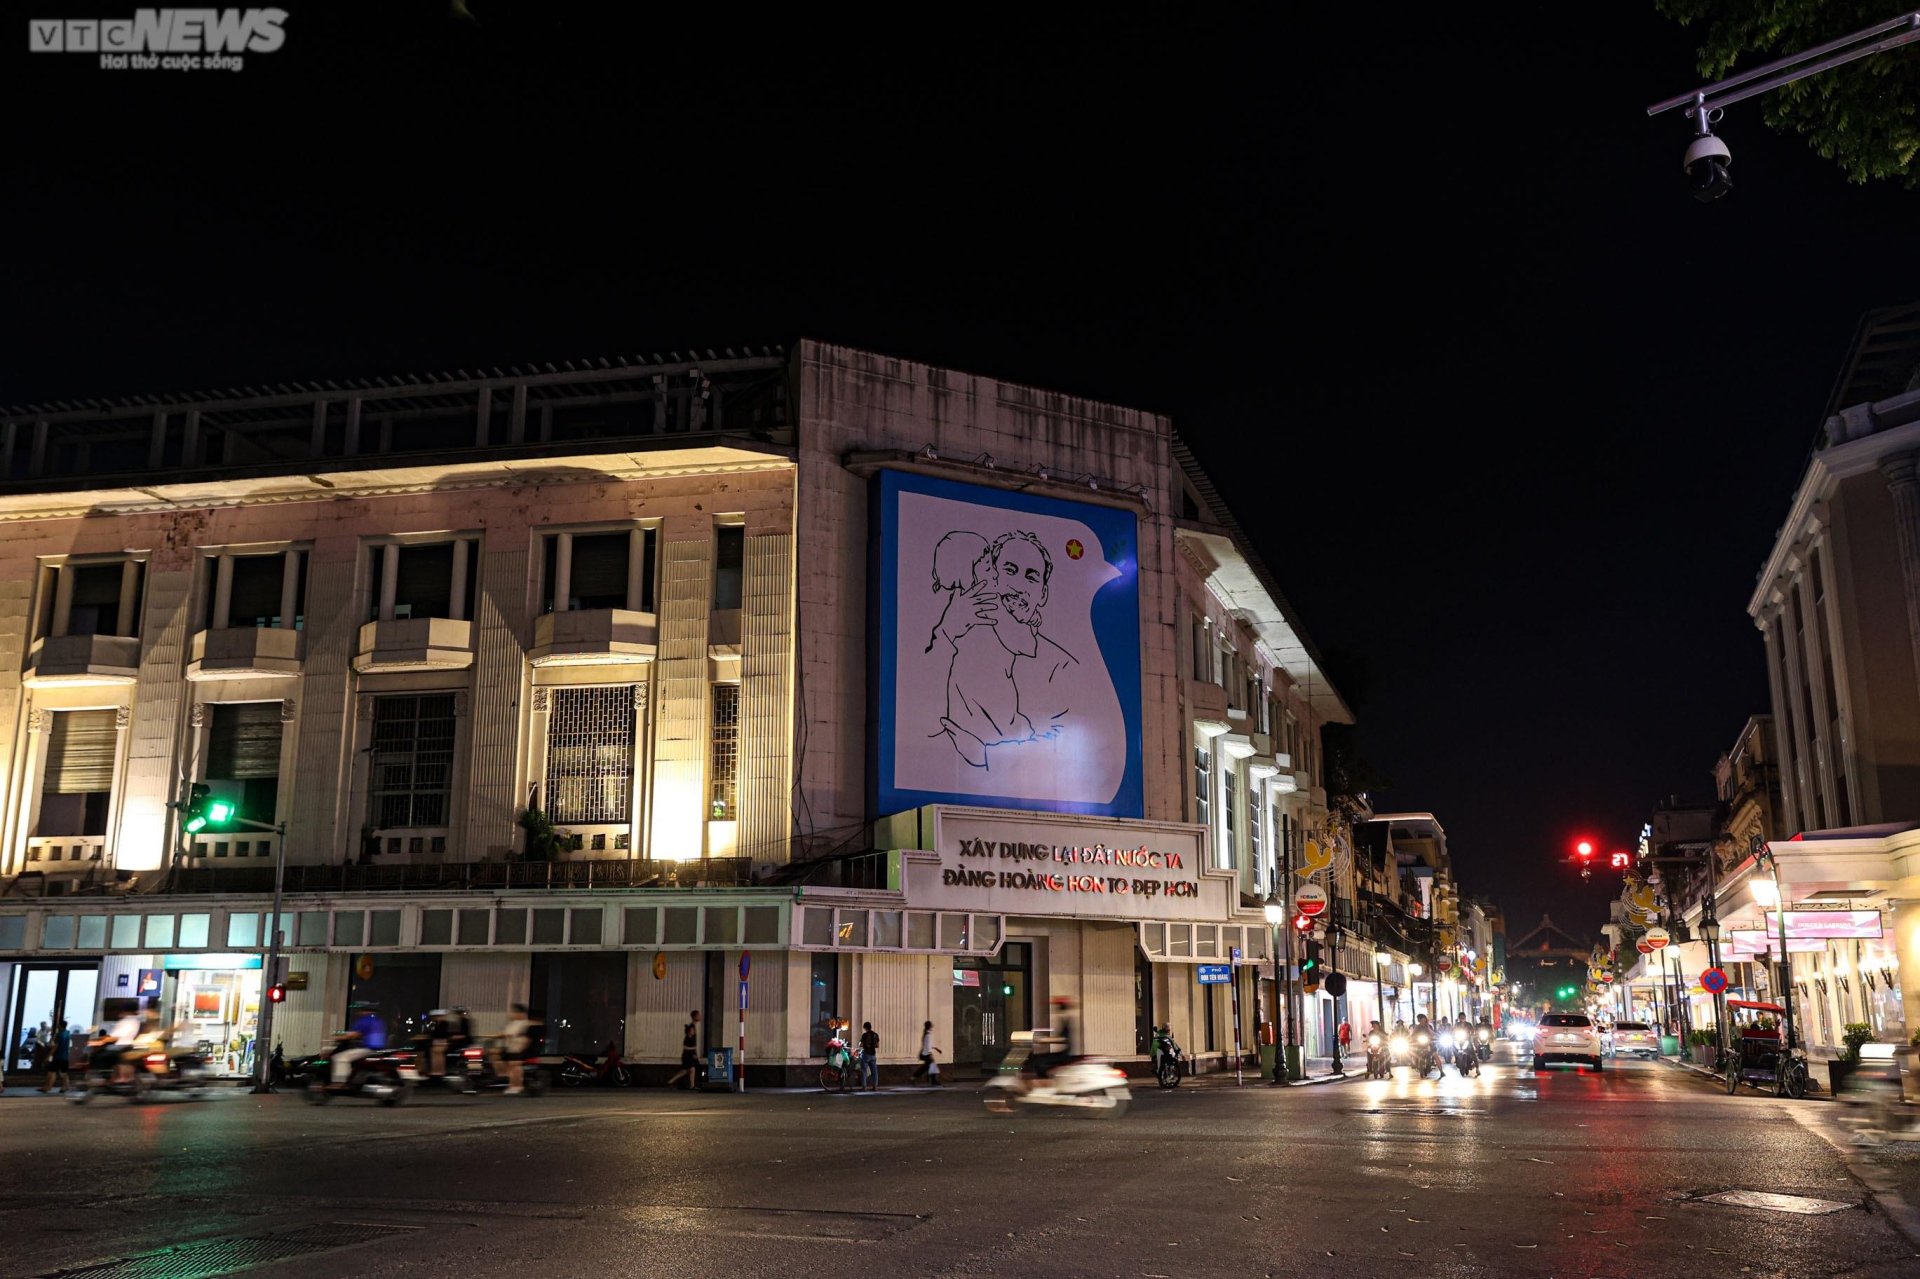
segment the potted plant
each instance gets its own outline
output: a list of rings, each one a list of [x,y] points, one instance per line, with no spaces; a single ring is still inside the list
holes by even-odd
[[[1839,1097],[1848,1078],[1857,1071],[1861,1056],[1861,1046],[1876,1039],[1871,1025],[1864,1023],[1847,1023],[1843,1026],[1842,1049],[1840,1056],[1827,1064],[1833,1096]]]
[[[1688,1039],[1692,1059],[1695,1064],[1711,1068],[1715,1065],[1715,1056],[1718,1045],[1716,1030],[1712,1027],[1702,1027],[1691,1030]]]
[[[552,823],[540,809],[530,808],[521,813],[517,823],[525,833],[524,861],[546,862],[555,860],[555,854],[561,846],[561,840]]]

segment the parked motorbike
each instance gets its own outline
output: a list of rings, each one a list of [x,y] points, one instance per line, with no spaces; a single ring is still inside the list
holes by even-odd
[[[575,1055],[564,1056],[556,1071],[557,1082],[567,1087],[596,1086],[630,1087],[634,1081],[631,1068],[623,1061],[617,1045],[610,1042],[597,1060]]]
[[[208,1076],[204,1058],[191,1051],[153,1048],[134,1056],[130,1078],[116,1080],[114,1068],[103,1061],[100,1067],[89,1068],[79,1088],[69,1095],[76,1104],[84,1103],[97,1095],[121,1095],[137,1103],[147,1102],[158,1092],[185,1092],[202,1097],[208,1089]]]
[[[1462,1077],[1478,1075],[1479,1066],[1479,1056],[1468,1029],[1463,1026],[1456,1026],[1450,1033],[1452,1052],[1452,1060],[1456,1070]]]
[[[1152,1057],[1155,1077],[1162,1089],[1172,1089],[1177,1087],[1187,1070],[1185,1054],[1174,1038],[1169,1025],[1155,1028],[1153,1032]]]
[[[1390,1047],[1388,1037],[1377,1029],[1370,1032],[1367,1039],[1366,1076],[1369,1080],[1391,1078],[1394,1049]],[[1394,1041],[1403,1040],[1405,1036],[1394,1036]]]

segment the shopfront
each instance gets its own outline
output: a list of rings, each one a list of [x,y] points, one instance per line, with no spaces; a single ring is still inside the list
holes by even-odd
[[[99,967],[97,961],[71,961],[67,962],[27,962],[0,966],[0,994],[4,994],[5,1071],[24,1072],[31,1067],[26,1041],[42,1024],[54,1027],[64,1024],[84,1028],[91,1024],[97,995]]]
[[[170,954],[159,957],[158,969],[161,975],[159,1006],[161,1025],[173,1027],[175,1045],[192,1048],[204,1055],[215,1074],[242,1076],[252,1073],[262,988],[262,957],[257,954]]]

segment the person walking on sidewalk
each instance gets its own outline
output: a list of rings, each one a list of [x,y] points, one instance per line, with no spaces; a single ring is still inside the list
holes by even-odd
[[[698,1069],[699,1063],[698,1040],[698,1023],[701,1015],[697,1009],[689,1013],[689,1022],[684,1025],[680,1070],[670,1077],[666,1086],[672,1089],[683,1076],[687,1079],[687,1091],[695,1091],[698,1087]]]
[[[869,1090],[878,1090],[878,1057],[880,1038],[873,1028],[871,1021],[863,1022],[863,1030],[859,1042],[861,1053],[860,1070],[861,1086]]]
[[[71,1029],[63,1019],[53,1032],[46,1063],[46,1072],[41,1091],[64,1093],[70,1087],[69,1060],[71,1054],[72,1034]]]
[[[911,1078],[916,1080],[925,1075],[930,1086],[939,1086],[940,1082],[936,1056],[940,1050],[933,1044],[933,1024],[930,1020],[924,1022],[922,1039],[919,1054],[920,1065],[915,1069]]]

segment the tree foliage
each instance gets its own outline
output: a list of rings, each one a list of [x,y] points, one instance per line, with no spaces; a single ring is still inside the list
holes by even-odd
[[[1750,100],[1770,127],[1804,136],[1814,151],[1835,163],[1852,182],[1863,183],[1871,178],[1898,179],[1909,189],[1920,185],[1920,113],[1920,45],[1908,45],[1804,78]],[[1842,37],[1893,16],[1898,7],[1887,0],[1654,0],[1657,11],[1683,25],[1703,27],[1704,42],[1698,50],[1698,70],[1711,80]]]

